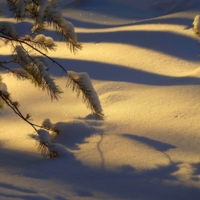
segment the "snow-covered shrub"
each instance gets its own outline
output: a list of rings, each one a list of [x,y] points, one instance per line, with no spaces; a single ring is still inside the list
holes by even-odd
[[[13,14],[17,20],[17,23],[22,22],[27,18],[32,20],[33,27],[21,36],[22,33],[16,33],[15,25],[9,22],[0,22],[0,39],[6,45],[11,45],[10,60],[0,60],[0,68],[12,74],[20,80],[28,80],[36,86],[46,91],[52,99],[59,99],[62,92],[59,86],[55,84],[54,80],[49,73],[45,61],[41,57],[48,59],[57,65],[57,67],[63,70],[68,80],[66,85],[76,92],[77,96],[82,95],[83,101],[95,116],[99,117],[103,115],[101,105],[97,94],[93,87],[93,86],[88,74],[84,72],[80,73],[68,71],[59,63],[54,58],[47,56],[48,50],[56,50],[56,44],[53,38],[41,33],[44,29],[48,29],[49,27],[53,27],[56,34],[60,36],[60,39],[65,41],[69,47],[70,50],[74,52],[83,49],[76,34],[73,24],[65,19],[60,11],[56,7],[54,0],[6,0],[9,9]],[[31,125],[39,137],[39,150],[44,154],[50,154],[50,157],[58,156],[67,152],[65,148],[61,145],[52,143],[50,140],[50,135],[48,131],[60,132],[52,124],[49,120],[44,121],[41,126],[33,123],[29,120],[30,116],[29,114],[24,116],[20,111],[18,103],[11,100],[10,94],[8,93],[6,83],[3,83],[0,75],[0,108],[3,108],[3,105],[7,105],[20,117],[30,125]],[[15,68],[11,67],[10,63],[14,63]]]

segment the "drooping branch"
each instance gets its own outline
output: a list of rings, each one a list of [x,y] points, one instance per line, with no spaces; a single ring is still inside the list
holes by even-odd
[[[92,113],[98,118],[103,116],[103,113],[99,99],[93,87],[89,77],[87,73],[83,72],[77,73],[78,72],[68,71],[68,77],[67,86],[71,87],[73,91],[74,91],[77,93],[77,97],[79,97],[81,93],[82,94],[82,98],[87,107],[91,109]]]
[[[90,85],[88,89],[88,84],[85,85],[82,79],[76,80],[72,74],[69,74],[67,70],[59,63],[54,59],[50,57],[46,54],[44,53],[40,50],[36,48],[28,41],[24,41],[23,39],[19,38],[12,38],[12,41],[19,42],[22,46],[22,44],[26,45],[40,54],[52,61],[52,62],[57,64],[66,74],[68,79],[67,86],[73,88],[71,89],[77,93],[77,97],[79,97],[80,94],[82,94],[82,98],[87,107],[91,109],[92,113],[96,116],[103,116],[101,108],[98,107],[100,106],[96,106],[100,104],[99,101],[99,99],[97,104],[97,100],[93,101],[94,92],[93,91],[93,86],[92,88],[90,83],[89,85]],[[95,97],[95,99],[97,99],[99,98]],[[98,95],[94,95],[96,96]],[[88,79],[89,81],[89,78]]]
[[[28,118],[31,117],[27,114],[26,118],[24,115],[23,117],[23,115],[20,111],[17,106],[18,106],[18,103],[17,102],[13,102],[10,98],[8,93],[8,95],[4,95],[0,90],[0,96],[3,100],[15,113],[16,114],[22,119],[30,125],[31,125],[36,132],[38,132],[36,127],[40,128],[44,128],[42,126],[35,124],[29,121]]]
[[[38,150],[43,156],[52,158],[57,156],[57,155],[54,151],[53,152],[49,146],[49,143],[43,141],[42,142],[40,137],[41,137],[40,133],[43,132],[47,132],[46,130],[49,130],[44,126],[41,126],[33,123],[29,120],[31,115],[27,114],[26,117],[22,114],[18,107],[19,106],[18,102],[13,102],[10,97],[10,95],[7,91],[7,85],[1,82],[1,76],[0,79],[0,100],[1,100],[14,111],[14,113],[18,115],[18,116],[32,127],[38,135],[40,139],[41,140],[37,140],[37,148]],[[45,130],[43,129],[47,129]]]
[[[46,26],[51,26],[52,23],[54,28],[55,33],[59,36],[61,40],[64,38],[69,46],[70,50],[74,52],[74,53],[78,50],[82,50],[82,46],[79,41],[74,30],[74,28],[73,24],[68,21],[64,19],[61,12],[56,8],[56,4],[54,1],[42,0],[41,1],[35,0],[26,1],[20,0],[17,1],[13,0],[7,0],[8,5],[10,9],[10,10],[16,18],[18,20],[23,21],[24,18],[29,16],[34,22],[35,25],[31,28],[32,33],[37,32],[41,30],[44,30]]]
[[[63,70],[68,78],[67,86],[71,87],[77,94],[78,97],[82,93],[83,101],[87,107],[91,109],[92,113],[98,116],[102,116],[102,111],[97,95],[95,95],[95,102],[94,97],[93,87],[89,86],[80,80],[78,81],[72,76],[68,72],[61,64],[54,59],[50,57],[39,48],[41,48],[46,51],[48,50],[54,50],[55,45],[52,38],[48,38],[41,34],[38,35],[34,38],[28,35],[22,38],[17,36],[17,34],[7,34],[2,30],[0,30],[1,35],[0,36],[7,41],[10,41],[13,46],[13,42],[19,43],[22,48],[21,52],[25,55],[23,59],[23,56],[18,55],[18,63],[29,73],[25,73],[21,70],[10,70],[13,72],[20,78],[24,78],[29,79],[34,83],[39,86],[43,89],[47,89],[52,98],[57,98],[60,93],[60,91],[57,86],[53,84],[53,80],[48,79],[48,82],[45,78],[47,74],[44,70],[45,75],[38,70],[37,65],[34,61],[30,62],[28,58],[32,59],[24,46],[25,45],[41,55],[49,59]],[[68,36],[73,36],[76,42],[76,37],[72,25],[61,16],[56,10],[53,15],[54,10],[44,10],[43,17],[47,15],[53,19],[57,24],[59,24],[58,28],[62,28],[61,33],[66,35],[68,34],[67,30],[71,31],[71,34]],[[39,1],[32,1],[38,6],[40,6]],[[46,1],[45,8],[48,8],[46,0]],[[16,47],[12,47],[17,50],[17,45]],[[47,40],[49,42],[44,42]]]

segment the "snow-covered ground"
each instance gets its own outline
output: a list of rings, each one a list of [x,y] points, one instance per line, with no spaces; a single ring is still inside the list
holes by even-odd
[[[58,4],[65,17],[75,25],[77,34],[83,45],[83,50],[74,55],[68,49],[64,43],[58,41],[58,51],[48,53],[69,70],[88,73],[98,94],[105,115],[103,119],[97,120],[92,116],[81,100],[70,89],[65,87],[66,78],[62,77],[62,72],[56,68],[55,64],[49,63],[52,72],[64,92],[60,100],[51,102],[50,97],[26,81],[17,81],[14,77],[3,74],[3,80],[7,83],[8,89],[14,99],[20,102],[20,109],[24,114],[29,113],[34,123],[41,124],[44,119],[49,118],[53,124],[61,129],[60,134],[54,138],[54,142],[63,144],[67,150],[64,156],[53,159],[45,159],[37,151],[36,143],[30,136],[34,134],[34,130],[17,116],[7,107],[0,111],[0,199],[48,200],[105,200],[127,200],[198,200],[200,196],[200,126],[199,122],[200,110],[200,46],[197,39],[192,30],[192,24],[194,17],[200,13],[200,0],[73,0],[64,1],[58,0]],[[10,50],[3,47],[0,51],[0,56],[5,59]],[[19,26],[19,31],[23,34],[24,27]]]

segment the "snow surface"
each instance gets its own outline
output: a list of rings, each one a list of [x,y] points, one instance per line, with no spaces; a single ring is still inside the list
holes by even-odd
[[[66,155],[53,159],[45,159],[38,153],[35,141],[30,136],[35,132],[32,128],[13,113],[12,109],[6,108],[0,111],[0,158],[0,200],[12,199],[43,200],[103,200],[127,200],[200,200],[200,127],[199,122],[200,106],[200,48],[197,37],[192,30],[192,24],[195,16],[200,14],[200,0],[194,0],[92,0],[73,0],[66,1],[58,0],[59,8],[63,11],[65,18],[74,24],[75,30],[83,45],[83,50],[74,55],[70,53],[64,42],[57,41],[58,48],[57,52],[48,52],[52,56],[68,70],[88,73],[100,99],[105,116],[102,120],[96,120],[82,102],[81,98],[77,99],[75,94],[65,87],[66,83],[66,78],[62,76],[62,72],[56,68],[56,64],[49,62],[49,72],[53,73],[57,83],[64,91],[60,100],[51,102],[50,97],[26,81],[18,81],[13,77],[3,73],[3,79],[14,101],[19,101],[21,110],[24,114],[29,113],[33,122],[41,125],[44,119],[49,118],[52,124],[60,130],[59,134],[53,139],[56,144],[60,144],[60,150]],[[32,27],[27,21],[25,26],[21,24],[17,25],[17,29],[21,35],[27,34],[26,29]],[[0,48],[1,59],[6,60],[10,48]],[[52,32],[48,31],[49,36],[53,36]],[[1,21],[5,21],[2,15]]]

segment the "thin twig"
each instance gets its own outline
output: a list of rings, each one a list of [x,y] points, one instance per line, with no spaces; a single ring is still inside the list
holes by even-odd
[[[30,47],[34,50],[50,60],[54,63],[56,63],[67,75],[67,70],[59,63],[57,61],[50,57],[46,54],[41,51],[33,46],[27,42],[23,40],[22,40],[19,38],[15,37],[15,38],[10,36],[6,36],[8,35],[4,36],[0,35],[0,37],[1,37],[5,39],[7,39],[11,41],[20,42],[18,43],[22,44],[20,43],[25,44]],[[5,35],[5,32],[4,34],[1,30],[0,33],[1,33]],[[32,40],[31,42],[33,42]]]
[[[7,97],[6,97],[0,93],[0,95],[1,97],[8,106],[22,119],[25,121],[34,128],[34,130],[38,133],[37,129],[36,128],[36,127],[43,128],[45,128],[41,126],[33,123],[31,122],[25,117],[23,115],[17,107],[17,106],[14,105],[11,100]]]

